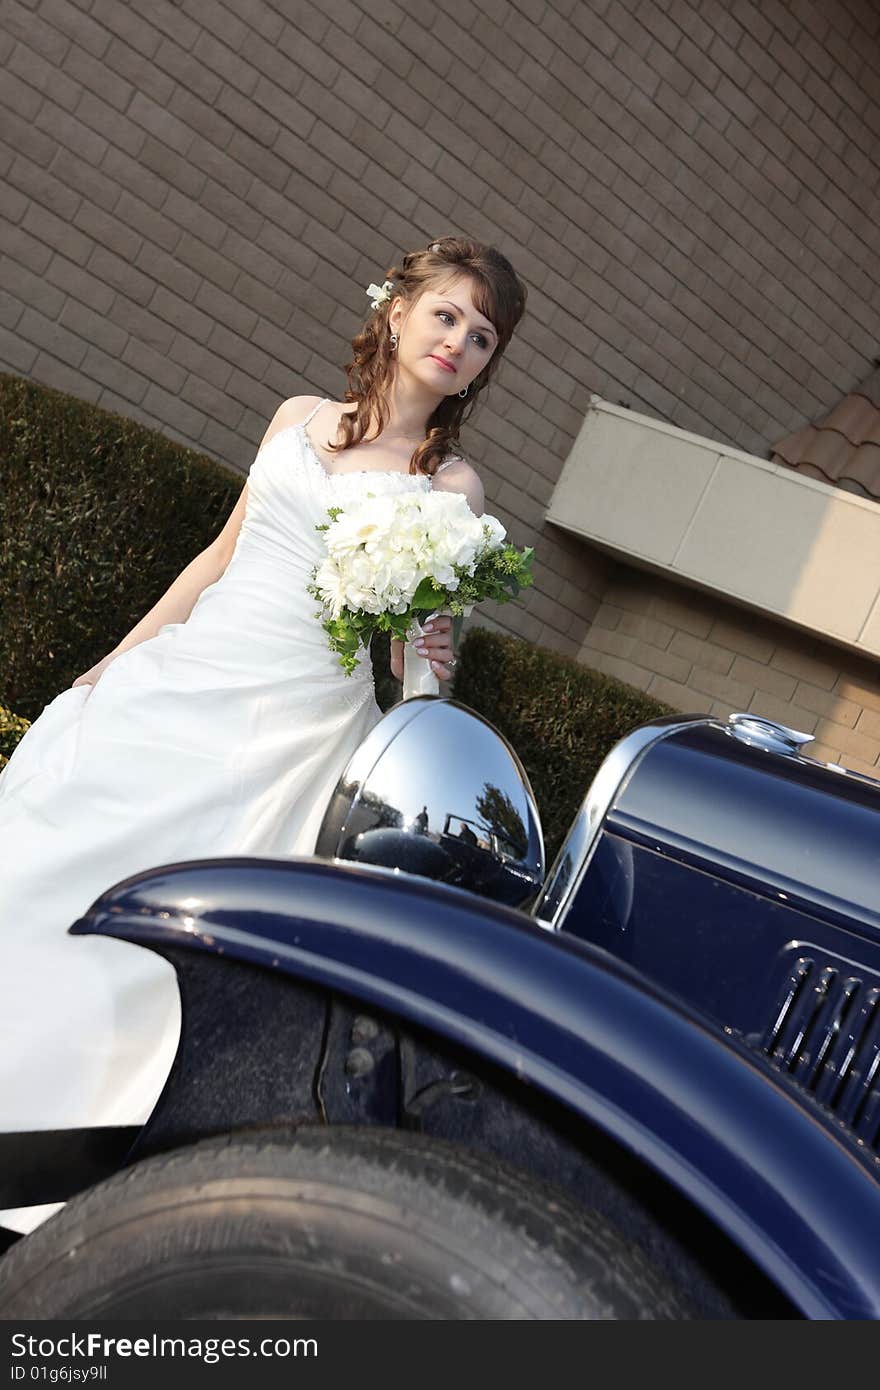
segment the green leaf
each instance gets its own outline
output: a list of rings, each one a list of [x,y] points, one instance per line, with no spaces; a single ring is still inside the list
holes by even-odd
[[[445,604],[447,596],[447,590],[437,588],[431,578],[426,578],[419,584],[411,601],[411,608],[430,611]]]

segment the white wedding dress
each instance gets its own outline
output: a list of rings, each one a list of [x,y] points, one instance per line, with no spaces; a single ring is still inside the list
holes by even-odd
[[[143,947],[109,939],[67,936],[66,929],[105,889],[134,873],[170,862],[227,855],[279,856],[312,853],[327,801],[350,756],[379,717],[369,658],[348,678],[331,652],[306,586],[323,550],[317,524],[326,521],[327,508],[373,493],[432,488],[429,476],[364,470],[329,474],[306,433],[306,422],[283,429],[261,448],[248,473],[248,504],[232,558],[222,577],[202,592],[185,624],[171,624],[114,660],[96,686],[70,687],[47,705],[20,742],[0,779],[0,1133],[142,1123],[150,1115],[174,1058],[180,1027],[178,990],[172,966]],[[32,1223],[0,1212],[0,1223],[26,1230]]]

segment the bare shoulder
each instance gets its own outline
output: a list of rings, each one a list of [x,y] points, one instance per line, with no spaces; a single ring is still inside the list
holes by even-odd
[[[485,497],[483,485],[475,469],[464,457],[455,455],[444,461],[439,470],[433,477],[433,490],[458,492],[464,494],[472,511],[478,516],[482,516],[485,510]]]
[[[317,396],[303,395],[289,398],[278,407],[269,424],[261,442],[261,447],[268,443],[271,438],[282,430],[302,423],[324,398]]]

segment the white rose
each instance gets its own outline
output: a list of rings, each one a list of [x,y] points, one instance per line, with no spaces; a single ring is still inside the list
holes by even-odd
[[[336,615],[344,604],[372,613],[405,611],[422,579],[430,577],[436,585],[453,591],[458,588],[457,567],[473,573],[479,555],[501,543],[506,533],[495,517],[475,518],[463,494],[439,492],[377,496],[372,493],[338,515],[324,534],[328,558],[321,565],[315,581]]]
[[[480,519],[486,542],[486,548],[492,550],[500,548],[507,535],[506,529],[497,517],[490,514],[484,514]]]

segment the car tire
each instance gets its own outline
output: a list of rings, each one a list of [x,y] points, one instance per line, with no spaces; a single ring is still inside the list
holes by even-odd
[[[143,1319],[679,1319],[689,1313],[635,1250],[607,1225],[566,1197],[493,1160],[417,1134],[381,1129],[320,1127],[211,1140],[139,1163],[69,1201],[63,1210],[0,1259],[0,1319],[138,1318]]]

